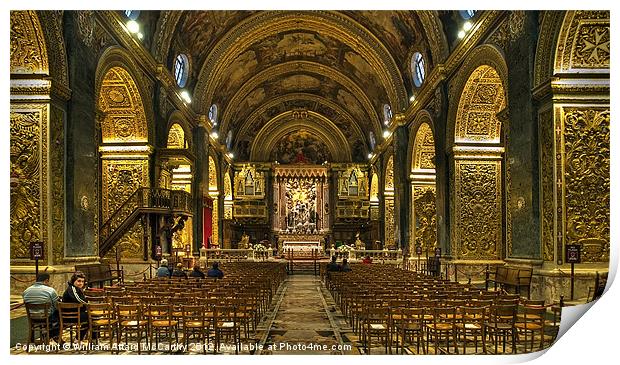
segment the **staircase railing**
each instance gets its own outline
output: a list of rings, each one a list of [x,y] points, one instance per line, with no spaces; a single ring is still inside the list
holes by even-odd
[[[162,213],[171,214],[175,213],[179,214],[192,215],[191,204],[191,195],[185,191],[179,190],[172,190],[160,188],[141,187],[136,190],[128,199],[116,209],[108,219],[100,228],[99,236],[100,238],[99,255],[102,257],[114,244],[136,221],[143,213]]]

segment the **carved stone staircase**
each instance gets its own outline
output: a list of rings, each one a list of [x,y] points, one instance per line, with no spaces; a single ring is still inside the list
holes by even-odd
[[[99,256],[103,257],[143,215],[152,213],[168,215],[180,215],[191,216],[193,215],[191,207],[192,201],[191,195],[185,191],[157,188],[141,187],[136,190],[110,217],[100,228],[100,235]]]

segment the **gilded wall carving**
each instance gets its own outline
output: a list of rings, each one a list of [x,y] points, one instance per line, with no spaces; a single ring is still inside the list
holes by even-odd
[[[357,198],[366,199],[369,197],[368,184],[368,177],[367,173],[361,170],[360,166],[352,166],[339,173],[338,186],[338,194],[339,198]]]
[[[61,263],[64,256],[64,233],[65,229],[64,224],[65,217],[64,206],[64,130],[63,111],[55,107],[51,107],[50,126],[50,170],[54,172],[50,175],[51,205],[51,223],[52,227],[51,234],[52,255],[54,263]]]
[[[132,160],[112,160],[104,159],[102,162],[102,210],[103,212],[102,221],[105,222],[115,210],[119,207],[140,187],[144,187],[149,186],[148,159]]]
[[[148,142],[148,136],[147,123],[141,96],[135,82],[129,73],[124,69],[120,67],[113,67],[105,74],[99,95],[99,107],[104,114],[104,119],[101,126],[103,143],[117,142]]]
[[[519,36],[523,34],[525,22],[527,15],[526,11],[520,10],[510,11],[507,19],[500,24],[489,38],[488,42],[497,45],[506,52],[508,45],[516,40]]]
[[[234,197],[240,199],[263,199],[265,196],[265,176],[264,172],[257,169],[254,165],[248,164],[244,164],[240,171],[236,172],[234,178]]]
[[[501,161],[468,161],[456,160],[456,180],[455,184],[456,202],[456,239],[458,250],[458,257],[476,259],[498,259],[501,255],[502,220],[501,201]]]
[[[414,230],[413,240],[416,246],[422,247],[423,252],[434,249],[437,242],[436,209],[436,195],[435,186],[413,185],[413,221],[412,223]],[[415,253],[415,249],[409,251]]]
[[[564,132],[564,149],[565,169],[564,173],[566,214],[566,243],[582,243],[582,262],[605,262],[609,261],[610,225],[610,110],[605,108],[565,108],[563,112]]]
[[[49,70],[46,45],[40,23],[38,17],[34,11],[11,11],[10,22],[10,65],[11,73],[42,73],[47,74]]]
[[[393,247],[395,244],[395,227],[394,204],[394,198],[385,199],[385,238],[384,247]]]
[[[416,135],[414,145],[414,164],[413,169],[435,169],[435,149],[433,133],[430,127],[427,123],[423,123],[419,128]]]
[[[168,134],[167,144],[167,148],[174,149],[185,149],[185,137],[183,128],[177,122],[170,127]]]
[[[208,174],[209,178],[209,196],[213,199],[212,222],[212,235],[211,240],[212,244],[216,244],[219,245],[219,224],[218,226],[219,218],[219,193],[217,181],[218,170],[213,156],[209,156],[209,170]]]
[[[487,65],[483,65],[474,70],[470,76],[464,89],[460,99],[457,114],[456,142],[465,142],[469,141],[498,143],[500,140],[501,124],[497,118],[496,113],[505,108],[506,103],[502,81],[496,70],[492,67]]]
[[[47,191],[47,132],[48,106],[44,104],[38,105],[12,105],[10,116],[10,157],[11,179],[10,216],[10,233],[11,259],[29,259],[29,243],[33,241],[41,241],[46,242],[46,227],[45,220],[47,216],[45,210],[47,206],[47,199],[42,199]]]
[[[609,68],[610,62],[610,16],[609,11],[569,11],[566,15],[558,40],[558,45],[555,62],[555,72],[569,71],[575,69],[590,69]]]
[[[49,71],[54,80],[55,84],[63,85],[67,89],[69,88],[68,73],[67,58],[63,33],[63,10],[39,10],[38,13],[43,29],[45,29],[44,35],[48,52]]]
[[[393,165],[393,157],[391,154],[386,165],[385,172],[385,189],[393,191],[394,190],[394,186]]]
[[[541,236],[543,259],[546,261],[554,261],[555,234],[554,217],[554,185],[555,181],[554,174],[554,134],[553,111],[550,109],[539,114],[539,122],[541,165]]]
[[[78,33],[80,38],[85,45],[89,47],[93,46],[94,37],[95,19],[93,10],[81,10],[77,12],[77,17]]]

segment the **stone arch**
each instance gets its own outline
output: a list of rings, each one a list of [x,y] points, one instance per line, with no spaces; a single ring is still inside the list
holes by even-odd
[[[432,127],[433,123],[429,113],[424,111],[415,118],[410,135],[410,163],[411,215],[410,237],[411,237],[409,252],[415,253],[418,245],[423,252],[431,252],[437,247],[437,217],[436,194],[435,149],[435,144]]]
[[[459,100],[459,103],[450,103],[448,115],[446,132],[446,152],[451,153],[451,149],[455,142],[457,120],[459,119],[457,115],[463,104],[461,100],[464,94],[463,93],[472,73],[481,66],[487,66],[494,70],[501,83],[503,91],[503,99],[507,99],[506,91],[508,88],[508,69],[502,52],[496,47],[488,44],[484,44],[475,48],[465,60],[455,79],[451,82],[450,86],[448,100]],[[469,95],[475,96],[475,89],[471,89]]]
[[[116,46],[110,46],[102,54],[98,63],[95,79],[95,89],[98,95],[100,95],[103,82],[110,69],[115,68],[122,68],[126,74],[126,78],[131,80],[134,86],[133,92],[140,96],[147,134],[147,141],[151,142],[155,140],[154,124],[149,122],[155,120],[153,111],[151,86],[152,82],[141,70],[130,54],[123,48]]]
[[[451,152],[454,163],[453,172],[451,222],[453,223],[451,231],[453,245],[452,254],[457,258],[483,260],[502,259],[506,252],[504,245],[503,188],[502,180],[503,150],[501,134],[501,124],[496,114],[506,108],[505,83],[499,71],[492,65],[483,62],[488,60],[482,57],[478,62],[472,62],[465,70],[471,70],[470,74],[465,74],[461,80],[466,80],[463,85],[456,111],[450,115],[455,118],[454,129],[447,129],[454,142]]]
[[[149,145],[149,128],[144,108],[143,99],[135,79],[119,62],[101,63],[97,76],[97,107],[101,129],[100,149],[101,157],[101,223],[105,222],[139,187],[150,187],[149,161],[152,149]],[[136,224],[121,239],[117,244],[123,258],[138,258],[143,256],[142,231],[140,225]]]

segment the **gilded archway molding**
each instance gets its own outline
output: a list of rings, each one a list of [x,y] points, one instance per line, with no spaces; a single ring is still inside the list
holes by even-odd
[[[58,91],[63,98],[69,99],[69,92],[68,66],[65,45],[62,28],[62,23],[63,11],[52,11],[46,10],[44,11],[37,11],[40,21],[40,23],[45,31],[43,32],[47,47],[47,54],[49,62],[49,75],[53,78],[52,89]]]
[[[11,74],[38,74],[49,75],[49,65],[47,48],[44,35],[39,18],[34,11],[12,11],[10,15],[10,70]]]
[[[276,32],[285,32],[291,30],[304,30],[320,32],[341,40],[364,58],[376,72],[382,81],[382,85],[388,96],[390,104],[394,106],[395,110],[404,110],[408,105],[408,98],[398,66],[383,44],[369,31],[350,18],[340,13],[333,11],[298,11],[292,12],[266,11],[254,15],[243,21],[230,31],[215,46],[206,59],[201,68],[195,89],[195,97],[202,109],[208,108],[212,101],[217,87],[221,83],[222,72],[250,45]]]
[[[374,127],[377,135],[381,130],[380,117],[361,87],[345,75],[329,67],[316,62],[304,61],[291,61],[276,65],[262,71],[243,84],[243,85],[233,96],[226,106],[222,116],[221,129],[222,133],[226,133],[229,128],[229,124],[239,106],[247,97],[249,93],[263,83],[267,81],[289,73],[298,73],[303,72],[320,75],[331,79],[343,86],[349,92],[357,98]]]
[[[296,100],[305,100],[324,105],[329,108],[338,112],[339,115],[352,126],[355,133],[361,140],[366,141],[367,138],[354,118],[344,109],[338,104],[324,97],[313,94],[305,93],[289,93],[272,99],[256,108],[247,118],[241,129],[236,134],[234,138],[236,145],[237,137],[245,135],[246,131],[257,124],[261,115],[271,108],[280,104]]]
[[[287,134],[296,130],[303,129],[308,129],[316,134],[319,139],[326,144],[333,160],[332,162],[351,162],[351,153],[349,145],[343,133],[326,117],[318,113],[311,111],[307,111],[307,116],[299,119],[295,110],[282,113],[270,120],[258,133],[251,146],[250,161],[268,161],[271,152],[278,141]]]
[[[465,87],[472,73],[481,66],[489,66],[495,70],[499,76],[503,87],[504,99],[507,105],[507,99],[506,90],[508,90],[508,71],[506,62],[502,52],[496,46],[485,44],[475,48],[468,56],[463,63],[455,79],[451,82],[448,99],[452,101],[449,106],[446,132],[446,152],[451,154],[455,142],[457,115]]]
[[[185,116],[182,112],[178,110],[173,110],[170,114],[168,118],[167,126],[166,130],[169,131],[173,124],[178,124],[183,130],[184,136],[187,143],[188,149],[191,150],[193,143],[193,136],[191,126]]]
[[[546,11],[542,12],[542,21],[540,27],[539,36],[536,49],[535,60],[533,84],[533,90],[539,87],[543,84],[549,82],[553,74],[555,54],[558,37],[566,12],[554,10],[555,11]]]
[[[105,76],[108,70],[115,67],[119,67],[123,69],[128,73],[135,84],[141,99],[148,133],[148,137],[147,141],[154,141],[154,126],[148,121],[154,121],[153,107],[152,102],[152,96],[145,84],[152,81],[141,77],[142,73],[139,66],[133,59],[131,55],[123,48],[116,46],[111,46],[104,51],[99,59],[95,79],[95,85],[96,95],[100,95],[101,87]]]
[[[610,16],[609,11],[567,11],[557,41],[554,66],[554,74],[578,73],[586,71],[590,73],[609,73],[610,59],[609,45],[610,41]]]
[[[437,11],[419,11],[419,18],[425,31],[425,35],[429,45],[432,57],[433,64],[439,64],[444,62],[449,55],[447,40],[443,31],[443,27],[438,15]]]
[[[414,154],[416,153],[415,148],[416,138],[419,129],[423,124],[427,124],[431,132],[434,141],[434,133],[435,128],[432,116],[428,110],[424,109],[419,111],[416,115],[414,119],[411,123],[409,129],[409,136],[407,158],[407,167],[408,165],[413,172],[415,163]]]

